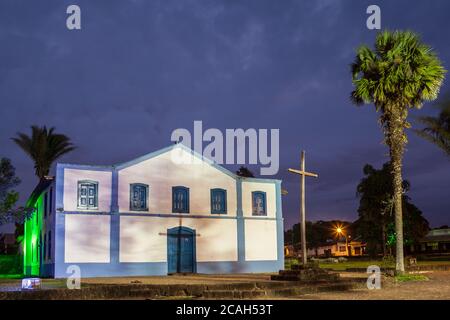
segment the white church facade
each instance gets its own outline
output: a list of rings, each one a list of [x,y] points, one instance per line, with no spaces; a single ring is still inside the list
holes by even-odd
[[[164,275],[174,273],[234,273],[275,272],[284,268],[283,227],[280,180],[240,177],[196,153],[181,144],[176,144],[126,163],[112,166],[101,166],[57,164],[55,179],[36,192],[35,199],[45,197],[36,211],[33,226],[29,223],[25,225],[25,238],[38,234],[37,240],[25,239],[24,243],[29,243],[30,248],[24,249],[25,255],[24,268],[26,273],[61,278],[68,277],[68,268],[72,265],[79,266],[82,277]],[[197,160],[193,163],[182,163],[173,161],[181,156],[192,156]]]

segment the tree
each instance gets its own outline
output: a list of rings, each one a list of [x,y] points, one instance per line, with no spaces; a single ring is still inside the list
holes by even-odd
[[[351,95],[351,100],[357,105],[374,103],[376,111],[380,113],[379,119],[389,151],[393,177],[393,200],[395,212],[395,227],[397,240],[396,251],[396,273],[404,273],[402,206],[402,166],[403,156],[407,140],[405,129],[410,127],[407,118],[409,108],[421,108],[424,101],[430,101],[436,99],[445,76],[446,70],[442,67],[441,63],[430,47],[422,43],[418,35],[411,32],[394,31],[396,32],[383,31],[377,35],[373,52],[368,46],[361,46],[357,51],[355,61],[351,64],[352,81],[355,88]]]
[[[351,225],[349,222],[336,220],[330,221],[324,221],[320,220],[315,222],[306,221],[306,240],[308,249],[316,249],[320,246],[325,244],[327,241],[332,240],[336,237],[336,226],[340,226],[346,230],[349,230]],[[287,230],[285,233],[285,243],[290,244],[294,246],[296,250],[301,250],[300,243],[300,226],[298,223],[293,225],[291,229]]]
[[[30,137],[23,133],[18,133],[17,136],[11,139],[34,161],[35,175],[41,180],[48,175],[53,162],[55,161],[63,155],[75,149],[75,147],[67,136],[62,134],[56,134],[53,127],[47,130],[46,126],[43,127],[33,126],[31,128],[32,132]]]
[[[236,172],[237,175],[243,177],[252,177],[253,179],[254,175],[247,167],[241,166]]]
[[[439,115],[436,117],[421,117],[417,120],[425,126],[425,128],[418,130],[414,130],[418,135],[433,143],[440,148],[450,157],[450,100],[446,100],[445,102],[439,105],[440,111]]]
[[[360,204],[358,210],[359,217],[355,222],[353,226],[357,235],[362,237],[367,243],[367,250],[369,254],[373,256],[378,253],[378,249],[381,245],[383,254],[387,256],[387,248],[396,244],[394,216],[392,215],[393,203],[393,179],[391,163],[385,163],[381,169],[376,169],[369,164],[365,165],[363,171],[364,175],[357,187],[357,194],[360,199]],[[410,184],[406,179],[402,183],[402,205],[404,238],[403,243],[406,245],[414,244],[428,232],[429,228],[428,221],[423,217],[422,213],[415,205],[411,203],[411,199],[406,195],[410,188]]]
[[[15,174],[15,167],[12,165],[10,160],[6,158],[1,158],[0,161],[0,225],[8,223],[23,223],[33,213],[33,209],[21,207],[15,209],[15,206],[19,198],[19,194],[13,189],[20,184],[20,179]]]

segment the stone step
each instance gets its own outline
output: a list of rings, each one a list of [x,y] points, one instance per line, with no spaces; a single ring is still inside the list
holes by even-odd
[[[319,274],[311,275],[299,273],[300,274],[292,273],[282,273],[284,274],[274,275],[271,276],[271,280],[282,281],[302,281],[306,282],[327,281],[336,281],[340,278],[338,274]]]
[[[258,297],[262,297],[266,296],[266,291],[264,290],[260,290],[257,289],[253,290],[205,290],[203,293],[202,297],[208,299],[252,299]]]
[[[202,294],[202,298],[207,299],[243,299],[266,298],[276,297],[283,298],[295,297],[306,294],[311,294],[321,292],[325,292],[344,291],[352,289],[356,287],[354,283],[341,281],[337,283],[329,283],[325,282],[321,283],[320,281],[313,284],[307,285],[304,284],[300,286],[299,285],[268,289],[242,290],[207,290]]]

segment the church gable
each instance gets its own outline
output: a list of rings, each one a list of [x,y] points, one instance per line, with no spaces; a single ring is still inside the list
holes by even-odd
[[[236,215],[236,180],[234,174],[225,169],[218,166],[207,159],[203,159],[191,150],[181,145],[175,145],[153,154],[139,158],[129,163],[117,166],[118,176],[119,212],[135,211],[130,206],[130,199],[131,185],[140,184],[148,188],[148,211],[155,213],[173,213],[173,192],[176,187],[187,189],[190,206],[189,210],[181,210],[180,213],[187,213],[186,211],[197,214],[211,214],[211,190],[216,189],[226,190],[227,198],[227,214]]]

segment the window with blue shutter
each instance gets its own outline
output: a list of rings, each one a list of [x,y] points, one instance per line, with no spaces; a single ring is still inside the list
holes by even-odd
[[[254,191],[256,192],[252,192],[252,215],[255,216],[265,216],[267,215],[266,204],[266,193],[261,191]]]
[[[144,184],[136,183],[130,185],[130,210],[135,211],[148,211],[148,185]]]
[[[189,213],[189,188],[188,188],[181,186],[175,186],[177,187],[172,187],[172,212],[177,213]]]
[[[43,259],[44,261],[47,260],[47,233],[44,233],[44,237],[43,238],[44,240],[42,245],[43,247]]]
[[[47,254],[49,261],[52,257],[52,244],[51,231],[48,231],[48,233],[47,237],[48,237],[47,241],[48,243]]]
[[[78,181],[78,208],[83,209],[98,209],[98,183],[93,181]]]
[[[211,189],[211,213],[214,214],[226,214],[227,212],[227,205],[226,207],[227,199],[227,195],[226,190],[217,188],[213,189]]]

